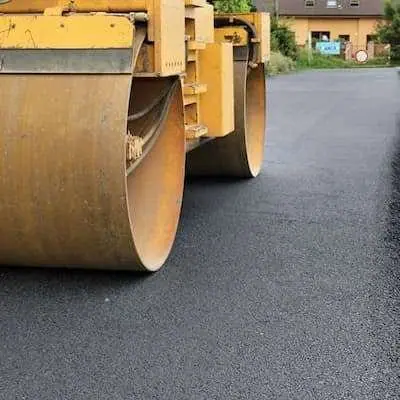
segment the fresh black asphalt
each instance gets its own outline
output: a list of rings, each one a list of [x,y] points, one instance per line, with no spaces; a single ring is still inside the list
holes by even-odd
[[[120,400],[136,399],[185,400],[220,400],[396,399],[400,398],[400,166],[400,80],[394,69],[363,69],[344,71],[307,72],[269,79],[268,140],[265,165],[259,178],[247,181],[199,180],[187,182],[180,228],[171,257],[163,270],[150,276],[119,273],[0,268],[0,400]]]

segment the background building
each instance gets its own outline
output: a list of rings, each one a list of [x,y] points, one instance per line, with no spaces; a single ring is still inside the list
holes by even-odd
[[[367,42],[372,40],[377,22],[382,19],[383,9],[383,4],[382,0],[265,0],[255,0],[254,2],[259,10],[265,10],[269,11],[273,14],[276,6],[280,18],[290,18],[290,25],[296,36],[296,41],[298,45],[304,45],[307,43],[309,32],[315,41],[326,39],[333,40],[341,38],[346,41],[350,41],[355,47],[362,48],[367,46]]]

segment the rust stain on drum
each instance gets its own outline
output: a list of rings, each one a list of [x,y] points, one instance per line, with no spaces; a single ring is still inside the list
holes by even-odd
[[[168,255],[176,234],[183,191],[184,171],[184,138],[181,87],[176,90],[167,113],[165,126],[156,143],[135,171],[127,179],[126,172],[126,148],[127,118],[132,86],[130,75],[1,75],[0,124],[0,265],[56,266],[119,269],[136,269],[155,270],[161,267]],[[138,82],[139,90],[152,90],[151,86],[142,87]]]
[[[133,248],[127,214],[125,191],[124,162],[126,119],[130,87],[130,76],[100,76],[2,75],[0,79],[2,94],[0,98],[0,147],[6,151],[0,159],[0,263],[23,265],[106,265],[117,261],[125,263],[132,259]],[[100,115],[108,115],[108,123],[101,123]],[[107,190],[101,190],[101,181],[106,182]],[[25,137],[21,142],[21,131]]]

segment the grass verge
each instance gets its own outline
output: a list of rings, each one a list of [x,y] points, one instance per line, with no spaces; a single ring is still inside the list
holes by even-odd
[[[296,68],[296,63],[290,58],[283,55],[279,52],[271,52],[270,59],[267,69],[267,75],[272,76],[281,74],[285,74],[294,71]]]
[[[338,56],[329,56],[323,55],[317,52],[313,52],[309,59],[308,51],[304,50],[299,51],[296,66],[298,70],[311,69],[324,69],[347,68],[384,67],[388,67],[392,66],[386,57],[377,57],[369,60],[364,64],[358,64],[353,60],[347,61],[342,58]]]

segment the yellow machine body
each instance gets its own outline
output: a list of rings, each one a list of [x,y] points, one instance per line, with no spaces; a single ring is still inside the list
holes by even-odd
[[[0,18],[0,31],[1,49],[85,49],[108,48],[132,48],[134,27],[128,19],[119,17],[109,16],[99,16],[95,18],[90,18],[78,14],[72,17],[68,18],[61,16],[27,16],[23,15],[4,17]],[[85,31],[82,35],[82,29],[85,25]]]
[[[140,270],[155,271],[164,264],[172,247],[178,226],[185,175],[227,175],[239,177],[255,177],[261,169],[264,148],[266,99],[264,66],[269,56],[269,14],[258,13],[215,16],[212,6],[201,0],[41,0],[35,1],[11,0],[0,5],[0,265],[49,266]]]

